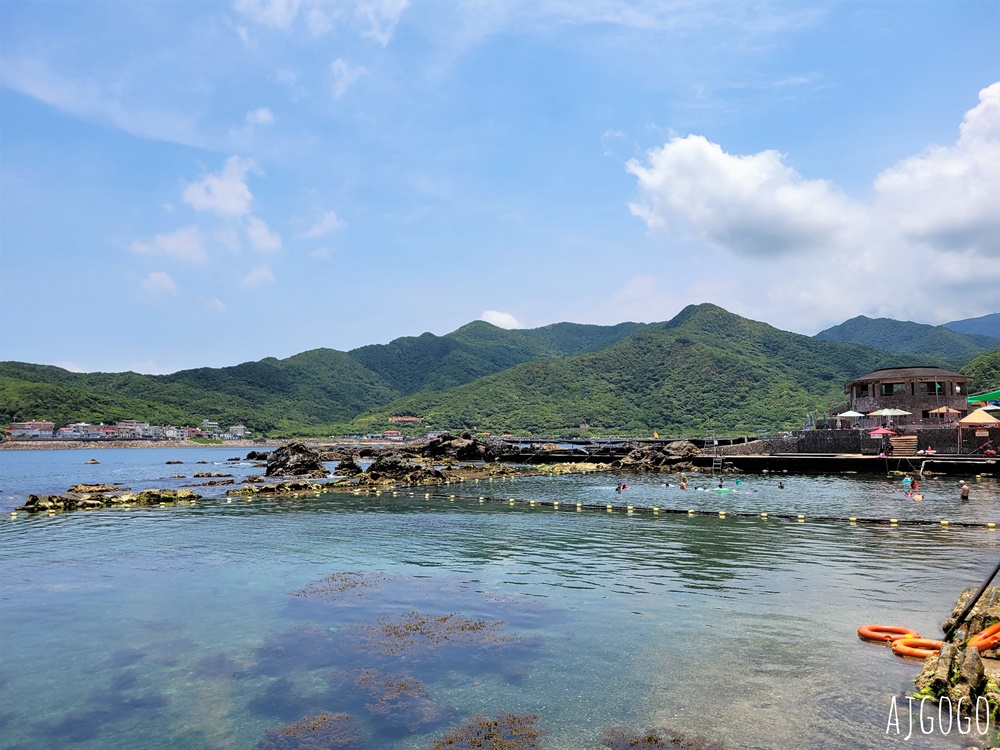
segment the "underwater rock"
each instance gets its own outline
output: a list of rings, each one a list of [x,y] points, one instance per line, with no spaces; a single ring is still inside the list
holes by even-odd
[[[358,720],[349,714],[324,712],[314,716],[306,716],[296,722],[274,730],[267,730],[264,737],[256,746],[256,750],[361,750],[367,747],[366,738]]]
[[[475,714],[471,720],[455,727],[441,738],[434,742],[432,750],[444,750],[448,748],[455,750],[471,750],[475,749],[496,750],[538,750],[542,749],[541,738],[547,733],[537,727],[540,717],[536,714],[512,714],[501,711],[494,720],[480,714]]]
[[[472,620],[453,613],[440,616],[422,615],[416,611],[412,611],[395,620],[382,616],[373,624],[359,626],[368,647],[380,653],[394,655],[432,649],[448,644],[494,645],[515,643],[519,641],[518,636],[499,633],[505,622],[501,620],[490,621],[479,619]]]
[[[368,591],[380,588],[388,578],[384,573],[369,573],[361,571],[346,571],[334,573],[311,583],[301,589],[291,592],[291,596],[332,601],[345,598],[345,594],[361,597],[367,596]]]
[[[724,750],[724,745],[699,735],[690,736],[681,734],[667,728],[654,728],[640,733],[616,728],[606,727],[602,730],[599,741],[602,745],[612,750],[630,750],[634,748],[646,748],[650,749],[669,748],[676,750]]]

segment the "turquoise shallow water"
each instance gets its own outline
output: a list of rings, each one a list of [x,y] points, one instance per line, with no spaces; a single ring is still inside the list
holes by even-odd
[[[915,504],[889,479],[785,477],[784,491],[771,478],[751,477],[727,496],[663,486],[663,477],[631,477],[627,500],[613,492],[617,476],[589,475],[462,485],[455,501],[410,495],[371,497],[334,494],[247,503],[212,497],[196,505],[0,519],[0,748],[254,748],[269,731],[324,710],[355,716],[363,748],[428,748],[452,726],[478,713],[538,713],[547,749],[596,749],[602,727],[637,729],[659,726],[706,736],[731,748],[965,747],[970,738],[937,732],[907,740],[885,732],[892,698],[908,691],[920,666],[856,638],[856,627],[868,622],[902,623],[933,637],[961,588],[978,584],[1000,556],[997,532],[929,526],[851,526],[846,523],[675,515],[652,516],[575,510],[575,502],[603,502],[843,516],[960,517],[984,522],[1000,516],[1000,491],[992,480],[979,481],[968,504],[952,498],[953,479]],[[72,451],[0,452],[0,487],[8,498],[52,467],[60,490],[81,477],[72,468],[88,457]],[[175,471],[162,456],[135,450],[99,453],[100,466],[148,481]],[[434,646],[379,636],[378,623],[403,624],[425,616],[443,617]],[[372,674],[417,686],[416,694],[390,700],[370,683]],[[350,573],[333,581],[366,584],[308,596],[291,595],[332,574]],[[562,508],[477,502],[475,495],[561,501]],[[473,633],[445,627],[461,620],[503,622]],[[183,460],[222,460],[235,452],[221,448],[222,459],[200,451],[182,453]]]

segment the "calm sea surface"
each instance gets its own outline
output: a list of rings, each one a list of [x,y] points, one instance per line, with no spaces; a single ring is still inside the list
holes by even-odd
[[[190,484],[171,475],[213,470],[243,476],[261,471],[244,462],[226,463],[239,449],[0,451],[0,748],[214,748],[295,747],[298,739],[274,730],[325,711],[352,715],[357,740],[337,747],[423,749],[475,713],[537,713],[549,750],[598,750],[601,729],[667,727],[736,748],[957,748],[977,739],[937,731],[906,740],[908,715],[900,711],[900,735],[885,732],[894,695],[902,708],[920,665],[856,638],[856,627],[868,623],[900,623],[933,638],[961,589],[979,584],[1000,558],[1000,533],[982,528],[870,525],[808,519],[816,516],[1000,522],[1000,488],[994,480],[974,481],[971,501],[959,502],[955,476],[923,483],[924,501],[907,499],[898,478],[782,477],[747,476],[727,494],[669,486],[663,476],[629,477],[633,490],[616,496],[616,474],[467,482],[437,497],[343,495],[227,502],[220,487],[196,505],[9,517],[30,492],[59,492],[76,482],[121,482],[133,488]],[[807,515],[807,521],[577,510],[576,502]],[[561,508],[477,501],[478,497],[559,500]]]

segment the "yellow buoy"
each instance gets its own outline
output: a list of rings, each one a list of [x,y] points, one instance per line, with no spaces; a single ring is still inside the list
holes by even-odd
[[[530,506],[534,506],[536,505],[536,501],[534,500],[530,500],[529,503]]]
[[[848,519],[849,523],[856,523],[857,521],[856,517],[851,517]]]
[[[612,512],[613,510],[613,506],[611,505],[607,505],[606,508],[608,512]]]
[[[654,506],[652,510],[652,511],[654,514],[658,514],[660,510],[658,507]]]
[[[897,525],[898,523],[898,519],[892,518],[889,519],[891,525]]]
[[[688,511],[688,515],[691,516],[695,515],[695,512],[697,512],[693,509],[689,509]]]
[[[991,530],[995,530],[996,528],[996,523],[987,523],[986,525],[987,529]]]
[[[939,523],[941,523],[941,526],[947,527],[949,524],[950,523],[946,520],[943,520]]]
[[[718,515],[722,518],[725,518],[727,514],[726,515],[726,511],[720,511]]]
[[[768,517],[768,513],[766,512],[762,512],[761,511],[760,516],[763,519],[767,519]]]
[[[560,504],[559,501],[554,501],[553,503],[553,507],[558,509]]]

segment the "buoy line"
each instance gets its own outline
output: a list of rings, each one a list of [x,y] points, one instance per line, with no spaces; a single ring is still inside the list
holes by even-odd
[[[601,511],[607,513],[620,512],[627,515],[646,514],[655,515],[666,514],[713,517],[721,519],[736,518],[776,519],[798,521],[840,522],[854,524],[901,526],[939,526],[943,528],[977,528],[991,530],[997,530],[997,523],[981,521],[953,521],[941,519],[910,519],[828,516],[812,516],[791,512],[784,513],[722,510],[702,510],[690,508],[670,508],[659,506],[642,506],[609,504],[605,502],[597,503],[572,502],[485,496],[443,495],[424,493],[424,499],[463,500],[478,502],[502,503],[510,506],[519,505],[530,507],[548,507],[559,510],[568,509]]]

